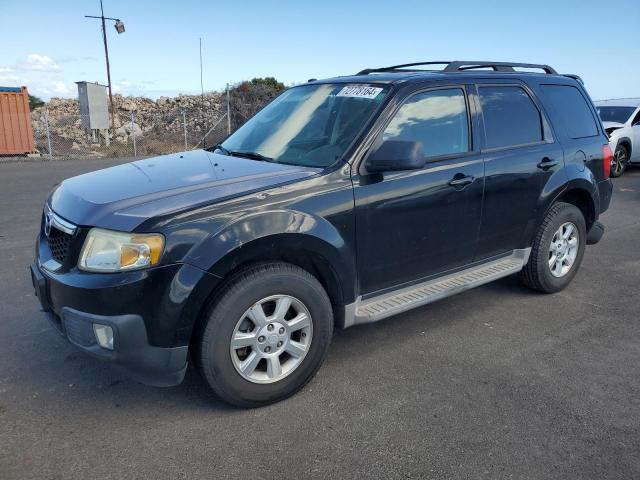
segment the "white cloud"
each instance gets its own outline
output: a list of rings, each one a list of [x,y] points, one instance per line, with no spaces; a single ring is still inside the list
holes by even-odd
[[[0,65],[0,82],[8,83],[9,82],[17,82],[18,78],[12,68],[6,65]]]
[[[53,91],[56,95],[66,96],[70,96],[73,92],[73,88],[69,85],[68,86],[65,82],[59,81],[54,81],[51,86]]]
[[[18,70],[50,72],[60,71],[60,68],[56,62],[51,58],[45,55],[42,55],[35,53],[28,55],[26,59],[17,63],[15,67]]]

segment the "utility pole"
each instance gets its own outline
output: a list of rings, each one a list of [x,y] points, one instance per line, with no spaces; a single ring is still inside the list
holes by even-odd
[[[110,20],[115,21],[115,28],[118,34],[124,33],[125,29],[124,24],[120,19],[107,17],[104,16],[103,4],[102,0],[100,0],[101,16],[93,16],[85,15],[85,18],[96,18],[101,20],[101,24],[103,37],[107,72],[107,79],[111,117],[111,123],[112,131],[115,132],[115,112],[113,102],[112,90],[110,74],[110,69],[107,40],[105,20]]]
[[[229,85],[227,82],[226,89],[226,97],[227,117],[227,126],[228,134],[229,136],[231,132],[231,128],[230,107],[230,98]]]
[[[206,115],[204,111],[204,97],[203,76],[203,72],[202,49],[202,39],[200,36],[199,41],[199,49],[200,71],[201,95],[200,113],[201,117],[203,131],[207,132],[206,131]],[[206,133],[203,139],[203,148],[206,148]]]

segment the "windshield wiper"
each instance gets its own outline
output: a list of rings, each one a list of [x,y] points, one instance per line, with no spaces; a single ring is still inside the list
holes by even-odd
[[[246,151],[231,151],[227,150],[229,155],[234,156],[256,160],[262,161],[273,162],[274,160],[273,158],[265,156],[261,154],[256,152]]]
[[[222,144],[216,144],[215,146],[207,148],[206,150],[209,151],[214,152],[217,150],[221,150],[223,154],[230,156],[231,154],[231,152],[224,147],[223,148]]]
[[[265,156],[261,154],[256,152],[246,151],[239,151],[229,150],[225,148],[222,144],[218,144],[214,146],[206,149],[209,151],[215,152],[216,150],[220,150],[224,154],[230,156],[234,156],[262,161],[273,162],[274,160],[273,158]]]

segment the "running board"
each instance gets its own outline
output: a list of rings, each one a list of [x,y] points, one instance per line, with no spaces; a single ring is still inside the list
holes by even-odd
[[[531,249],[527,248],[513,251],[511,255],[451,274],[365,300],[360,297],[355,302],[345,307],[345,327],[366,323],[376,322],[383,319],[427,304],[510,275],[519,272],[527,262]]]

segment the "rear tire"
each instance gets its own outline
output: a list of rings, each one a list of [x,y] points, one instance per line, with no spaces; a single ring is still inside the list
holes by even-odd
[[[282,400],[294,394],[313,378],[326,357],[333,333],[333,317],[331,303],[322,285],[308,272],[294,265],[283,263],[264,263],[250,266],[234,275],[224,289],[213,301],[206,314],[204,324],[194,346],[196,364],[209,385],[220,398],[233,405],[248,408],[262,406]]]
[[[612,161],[610,171],[610,177],[616,178],[621,176],[623,174],[627,167],[629,159],[629,151],[625,145],[618,145],[615,151]]]
[[[553,293],[562,290],[569,284],[576,274],[583,257],[586,243],[586,224],[582,212],[574,205],[560,202],[552,206],[539,228],[534,241],[528,262],[520,273],[520,278],[525,285],[533,289],[546,293]]]

